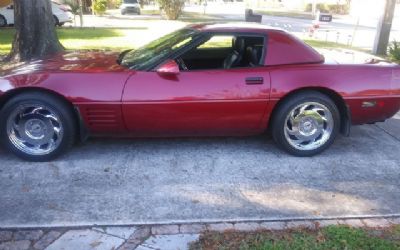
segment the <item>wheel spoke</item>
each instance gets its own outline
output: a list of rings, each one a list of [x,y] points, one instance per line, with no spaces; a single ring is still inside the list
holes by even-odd
[[[329,140],[334,126],[332,115],[329,109],[320,103],[312,102],[306,102],[295,107],[287,116],[285,126],[285,137],[289,144],[299,150],[312,150],[318,148]]]
[[[288,129],[286,129],[286,130],[289,135],[296,136],[298,135],[298,132]]]
[[[41,107],[37,107],[33,109],[29,114],[38,114],[39,110],[40,111],[44,109]]]
[[[61,132],[61,128],[57,127],[53,127],[54,132],[57,136],[58,137],[59,137]]]
[[[58,121],[57,117],[53,114],[48,114],[44,115],[44,117],[54,121],[58,122]]]
[[[43,105],[33,104],[24,104],[19,106],[13,111],[7,119],[7,134],[11,143],[19,150],[29,155],[45,155],[50,153],[56,149],[61,142],[63,135],[63,127],[57,114],[50,108]]]
[[[305,105],[301,107],[300,110],[300,114],[303,114],[310,105]]]

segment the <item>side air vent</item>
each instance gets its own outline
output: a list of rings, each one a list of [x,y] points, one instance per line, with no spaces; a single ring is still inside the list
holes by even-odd
[[[91,109],[87,110],[87,115],[89,122],[90,125],[101,125],[108,126],[116,124],[117,120],[117,117],[114,110],[100,110],[96,109],[92,110]]]
[[[89,107],[85,108],[85,114],[87,125],[89,129],[95,132],[101,132],[116,131],[120,130],[123,125],[120,107],[116,106],[117,107],[106,107],[108,108],[100,107]]]

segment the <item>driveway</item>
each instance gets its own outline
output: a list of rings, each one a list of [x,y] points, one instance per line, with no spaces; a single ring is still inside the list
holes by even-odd
[[[244,138],[217,138],[106,140],[95,139],[75,148],[62,158],[50,163],[26,163],[0,150],[0,227],[72,226],[83,225],[121,225],[132,224],[228,221],[339,217],[400,214],[400,114],[383,124],[354,127],[349,138],[339,137],[335,144],[326,152],[313,158],[297,158],[288,155],[279,150],[267,136]]]

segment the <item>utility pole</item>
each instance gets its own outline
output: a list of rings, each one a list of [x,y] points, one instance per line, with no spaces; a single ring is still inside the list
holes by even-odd
[[[377,31],[375,39],[375,41],[373,49],[373,54],[378,55],[386,55],[389,41],[391,28],[396,4],[396,0],[385,0],[385,4],[384,11],[382,14],[378,23]]]
[[[83,27],[83,5],[82,0],[78,0],[79,6],[79,13],[80,23],[80,27]]]
[[[312,3],[312,16],[315,17],[316,16],[317,8],[317,0],[313,0]]]

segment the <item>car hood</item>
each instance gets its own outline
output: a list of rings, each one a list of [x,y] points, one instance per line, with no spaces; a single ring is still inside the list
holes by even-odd
[[[11,64],[6,65],[0,68],[0,76],[3,77],[14,75],[29,74],[45,72],[85,72],[89,73],[94,72],[127,71],[128,69],[118,64],[117,60],[119,53],[115,52],[64,52],[44,59],[21,63]]]

